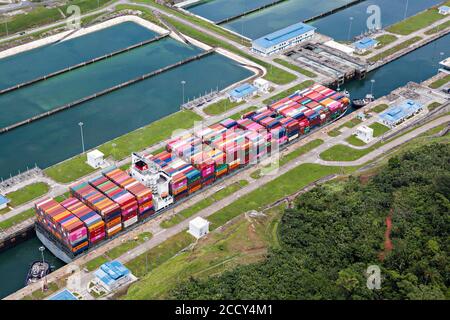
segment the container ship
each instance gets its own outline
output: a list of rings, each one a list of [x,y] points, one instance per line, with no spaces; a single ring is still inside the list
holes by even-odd
[[[235,173],[268,157],[308,134],[344,116],[350,104],[349,96],[318,84],[314,85],[257,110],[246,113],[238,120],[228,119],[185,135],[181,135],[166,141],[165,150],[157,154],[141,154],[133,153],[131,167],[126,171],[113,167],[106,169],[97,177],[88,181],[78,182],[69,187],[70,197],[60,203],[50,198],[35,203],[36,218],[36,234],[45,246],[58,258],[68,263],[78,256],[115,237],[141,223],[158,215],[196,193]]]

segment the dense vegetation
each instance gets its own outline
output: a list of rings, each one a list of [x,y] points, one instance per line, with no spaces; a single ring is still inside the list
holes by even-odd
[[[397,299],[440,299],[449,298],[449,246],[450,150],[448,144],[434,144],[407,152],[400,157],[394,157],[372,178],[352,178],[346,182],[334,183],[313,189],[299,198],[294,209],[287,209],[278,228],[282,249],[272,250],[265,262],[243,266],[206,280],[191,279],[178,285],[170,294],[177,299]],[[376,264],[381,267],[382,281],[380,290],[367,290],[365,273],[367,266]],[[392,250],[385,249],[386,218],[392,214]]]

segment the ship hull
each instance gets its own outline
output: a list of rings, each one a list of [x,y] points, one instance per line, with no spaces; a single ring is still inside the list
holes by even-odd
[[[68,264],[69,263],[73,261],[73,258],[72,258],[66,253],[55,245],[55,243],[49,239],[47,237],[44,233],[41,233],[36,227],[36,234],[38,238],[47,249],[54,255],[59,259],[63,261]]]

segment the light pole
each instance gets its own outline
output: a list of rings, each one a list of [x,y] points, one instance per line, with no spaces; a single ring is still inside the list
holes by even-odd
[[[352,17],[350,17],[349,20],[350,20],[348,34],[348,41],[350,41],[351,33],[352,23],[354,18]]]
[[[146,251],[145,255],[146,261],[146,266],[145,268],[146,272],[145,272],[147,275],[148,271],[148,251]],[[150,239],[147,237],[148,236],[144,237],[144,242],[146,242]]]
[[[183,103],[184,106],[185,100],[185,87],[186,81],[183,80],[181,81],[182,87]]]
[[[84,138],[83,131],[83,127],[84,123],[83,122],[79,122],[78,124],[80,128],[81,139],[82,145],[82,151],[84,155],[85,152]]]
[[[371,85],[371,94],[373,97],[373,88],[375,81],[373,78],[371,81],[370,79]]]
[[[112,143],[113,153],[113,160],[116,161],[115,155],[115,151],[116,143]]]
[[[404,20],[406,19],[409,3],[409,0],[406,0],[406,4],[405,9],[403,21]]]
[[[7,37],[9,34],[8,27],[6,19],[5,21],[6,35]]]
[[[44,256],[45,247],[44,246],[40,246],[39,249],[40,253],[41,251],[42,262],[45,263]]]

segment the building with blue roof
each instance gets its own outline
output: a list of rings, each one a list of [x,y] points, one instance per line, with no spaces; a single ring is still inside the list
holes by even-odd
[[[95,271],[94,276],[95,274],[95,280],[97,283],[108,291],[112,291],[127,283],[131,281],[131,273],[123,264],[118,261],[110,261],[112,262],[107,262],[101,265],[99,269]]]
[[[366,37],[362,39],[353,43],[353,46],[358,53],[363,53],[371,49],[376,47],[379,43],[379,42],[371,38]]]
[[[240,102],[253,96],[257,93],[258,89],[254,86],[248,83],[245,83],[228,92],[229,97],[231,101],[236,102]]]
[[[295,45],[299,43],[310,39],[314,36],[316,28],[300,22],[287,27],[252,41],[252,51],[259,54],[264,56],[268,56],[277,53]]]
[[[69,290],[65,289],[47,298],[47,300],[78,300],[76,296],[72,294]]]
[[[385,111],[379,115],[379,117],[383,124],[384,124],[390,128],[392,128],[418,113],[423,109],[423,105],[420,104],[412,100],[408,100],[403,103],[399,105],[393,106],[389,108]]]
[[[441,6],[438,8],[439,14],[446,15],[450,14],[450,7],[445,5],[443,6]]]
[[[0,196],[0,210],[6,208],[8,203],[11,201],[7,198],[1,195]]]

